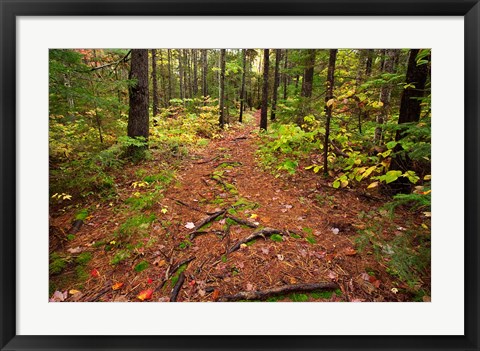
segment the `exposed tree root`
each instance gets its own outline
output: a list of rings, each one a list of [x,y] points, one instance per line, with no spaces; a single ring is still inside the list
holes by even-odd
[[[270,236],[274,234],[278,234],[285,235],[285,231],[280,230],[271,228],[263,228],[253,233],[245,238],[240,240],[233,246],[232,246],[228,252],[230,253],[239,249],[241,245],[259,237],[263,237],[265,239],[266,236]]]
[[[178,294],[185,280],[185,276],[183,271],[179,276],[178,280],[173,289],[171,294],[170,301],[171,302],[176,302]]]
[[[198,236],[205,234],[209,234],[224,235],[224,232],[219,230],[213,230],[209,231],[197,231],[191,234],[190,235],[190,240],[192,240]]]
[[[218,300],[223,302],[245,300],[262,300],[274,295],[296,292],[308,292],[325,289],[331,289],[331,290],[339,288],[338,284],[331,282],[323,282],[319,283],[303,284],[287,285],[283,286],[265,290],[261,291],[243,291],[238,293],[234,295],[228,295],[220,297]]]
[[[190,262],[196,258],[195,256],[188,258],[177,263],[171,267],[170,266],[167,270],[165,279],[162,280],[155,290],[156,291],[157,291],[161,290],[168,279],[170,279],[173,274],[183,265]]]
[[[228,209],[224,209],[213,213],[208,217],[202,220],[197,224],[195,226],[190,234],[190,239],[192,239],[195,237],[195,233],[203,226],[213,221],[218,217],[224,214],[227,210]]]
[[[223,164],[229,164],[235,166],[233,167],[240,166],[243,164],[241,162],[237,161],[224,161],[217,163],[214,167],[216,168]]]
[[[226,216],[226,217],[231,219],[239,224],[247,226],[251,228],[257,228],[258,226],[258,225],[247,220],[242,219],[234,216],[227,213]]]
[[[205,212],[194,206],[188,204],[178,199],[172,199],[174,198],[170,199],[176,202],[176,203],[184,206],[188,208],[201,213],[205,213]]]
[[[194,164],[203,164],[208,163],[217,159],[221,157],[220,156],[219,154],[218,156],[216,156],[212,158],[205,160],[200,161],[198,162],[194,162]]]

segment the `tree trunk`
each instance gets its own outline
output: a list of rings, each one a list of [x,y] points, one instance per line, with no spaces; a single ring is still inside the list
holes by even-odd
[[[302,87],[302,96],[306,97],[308,98],[312,96],[313,82],[314,68],[315,62],[316,50],[312,49],[310,49],[306,51],[308,51],[304,76],[304,79]]]
[[[283,82],[283,99],[286,100],[287,98],[287,83],[288,77],[287,73],[288,63],[288,51],[289,50],[285,49],[284,58],[284,63]]]
[[[189,98],[193,98],[193,87],[192,70],[193,72],[192,65],[192,57],[190,53],[189,55],[190,50],[186,49],[184,51],[185,56],[185,60],[187,67],[187,74]]]
[[[242,49],[242,65],[243,69],[242,78],[241,88],[240,99],[240,103],[239,122],[242,123],[243,121],[244,102],[245,98],[245,88],[246,68],[246,49]]]
[[[324,143],[324,171],[325,175],[328,175],[328,155],[329,143],[330,123],[332,112],[333,105],[332,100],[334,96],[333,94],[334,86],[334,77],[335,65],[336,61],[337,49],[330,49],[330,54],[329,58],[328,71],[327,75],[325,104],[326,120],[326,129]]]
[[[171,53],[171,49],[169,49],[167,50],[168,62],[168,104],[166,105],[169,105],[172,98],[172,76],[171,59],[172,55]]]
[[[193,93],[194,97],[197,97],[198,93],[198,81],[197,68],[198,70],[197,63],[197,50],[192,48],[193,71]]]
[[[129,137],[134,138],[141,137],[145,138],[145,141],[148,141],[149,131],[149,118],[148,111],[149,97],[148,74],[148,49],[132,49],[131,60],[131,67],[129,79],[135,81],[135,84],[129,88],[129,109],[127,133]],[[129,153],[131,156],[138,151],[138,147],[130,147]]]
[[[153,101],[152,106],[153,114],[154,118],[158,113],[158,94],[157,79],[156,58],[156,50],[152,48],[151,52],[152,56],[152,87]]]
[[[374,143],[381,144],[383,139],[383,124],[387,121],[390,109],[390,103],[391,93],[392,87],[390,83],[384,83],[381,89],[380,96],[380,100],[383,105],[376,119],[377,125],[375,131],[374,139]],[[394,71],[394,62],[396,53],[396,49],[387,49],[385,55],[384,70],[383,72],[392,74]]]
[[[207,57],[207,51],[206,49],[202,49],[202,94],[204,98],[204,99],[208,96],[207,79],[208,64]]]
[[[271,116],[271,120],[274,121],[276,117],[276,112],[278,89],[280,76],[279,75],[279,65],[281,57],[281,50],[276,48],[275,53],[275,62],[274,79],[274,83],[272,101]]]
[[[374,54],[374,50],[372,49],[368,49],[367,58],[365,68],[365,76],[368,77],[371,75],[372,71],[372,66]]]
[[[267,120],[268,98],[268,87],[269,65],[269,49],[264,49],[264,57],[263,62],[264,60],[263,71],[263,80],[262,99],[261,112],[260,129],[267,130]]]
[[[182,58],[182,54],[181,50],[177,50],[178,55],[179,79],[179,98],[183,100],[185,96],[184,95],[183,74],[184,76],[183,69]]]
[[[219,109],[220,107],[219,116],[219,123],[220,129],[224,127],[225,120],[224,111],[224,106],[225,84],[225,54],[226,50],[221,48],[220,53],[220,88],[219,105],[220,103]]]

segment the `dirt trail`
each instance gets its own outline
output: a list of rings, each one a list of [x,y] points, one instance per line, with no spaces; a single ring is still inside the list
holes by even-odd
[[[333,293],[326,294],[318,293],[300,295],[274,294],[273,300],[326,301],[398,301],[399,296],[391,293],[391,278],[385,272],[385,267],[375,261],[371,256],[354,251],[353,235],[356,227],[363,225],[356,215],[361,211],[367,211],[371,205],[368,200],[361,199],[353,192],[331,189],[320,176],[300,169],[296,175],[276,178],[259,167],[255,159],[255,153],[258,147],[257,122],[226,130],[221,139],[212,140],[208,146],[182,165],[176,176],[176,182],[166,191],[160,205],[151,208],[158,220],[153,221],[149,234],[156,241],[154,245],[137,250],[131,258],[115,266],[111,265],[106,255],[92,260],[88,269],[99,269],[99,277],[92,276],[86,283],[80,301],[138,301],[137,294],[146,289],[154,290],[150,301],[212,301],[226,299],[241,292],[247,295],[255,291],[267,291],[295,285],[326,284]],[[119,219],[108,219],[115,214],[109,208],[95,215],[96,222],[88,230],[92,232],[80,240],[96,254],[104,249],[95,249],[88,243],[106,236],[118,226]],[[138,273],[133,269],[141,261],[148,262],[149,268]],[[362,274],[367,270],[375,273],[375,280],[362,279]],[[244,239],[263,229],[260,236],[249,242]],[[111,290],[112,283],[124,282],[121,289]],[[66,249],[82,244],[78,241],[69,244]],[[200,228],[196,228],[203,222],[208,221]],[[254,117],[258,121],[258,111]]]

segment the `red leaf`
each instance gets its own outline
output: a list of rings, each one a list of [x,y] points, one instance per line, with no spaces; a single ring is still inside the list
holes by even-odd
[[[148,290],[141,291],[137,296],[138,299],[142,301],[146,300],[151,299],[153,293],[153,289],[146,289]]]
[[[117,290],[121,288],[124,284],[123,282],[117,282],[119,283],[114,283],[116,284],[112,285],[112,290]]]
[[[90,273],[92,277],[96,278],[100,276],[98,275],[100,275],[98,270],[96,269],[92,269]]]
[[[347,248],[345,251],[345,255],[349,256],[353,256],[357,254],[356,250],[355,250],[352,248]]]
[[[219,296],[219,290],[215,289],[212,294],[212,296],[213,300],[217,300]]]
[[[150,284],[154,283],[152,282],[154,281],[150,278],[149,277],[147,283]]]

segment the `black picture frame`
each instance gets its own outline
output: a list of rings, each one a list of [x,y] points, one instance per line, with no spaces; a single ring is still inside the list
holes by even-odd
[[[479,1],[439,0],[299,0],[142,0],[138,1],[114,0],[73,0],[0,0],[1,30],[0,81],[1,87],[0,104],[1,108],[0,179],[1,198],[0,219],[1,277],[0,344],[1,350],[201,350],[225,349],[248,350],[282,349],[289,350],[355,350],[359,349],[394,350],[479,350],[479,252],[478,227],[479,125],[478,121],[479,113],[480,11]],[[465,336],[37,336],[17,335],[16,330],[16,165],[16,52],[16,16],[61,16],[120,16],[185,15],[241,15],[256,16],[260,15],[359,16],[464,16],[465,22],[465,178],[465,324]]]

